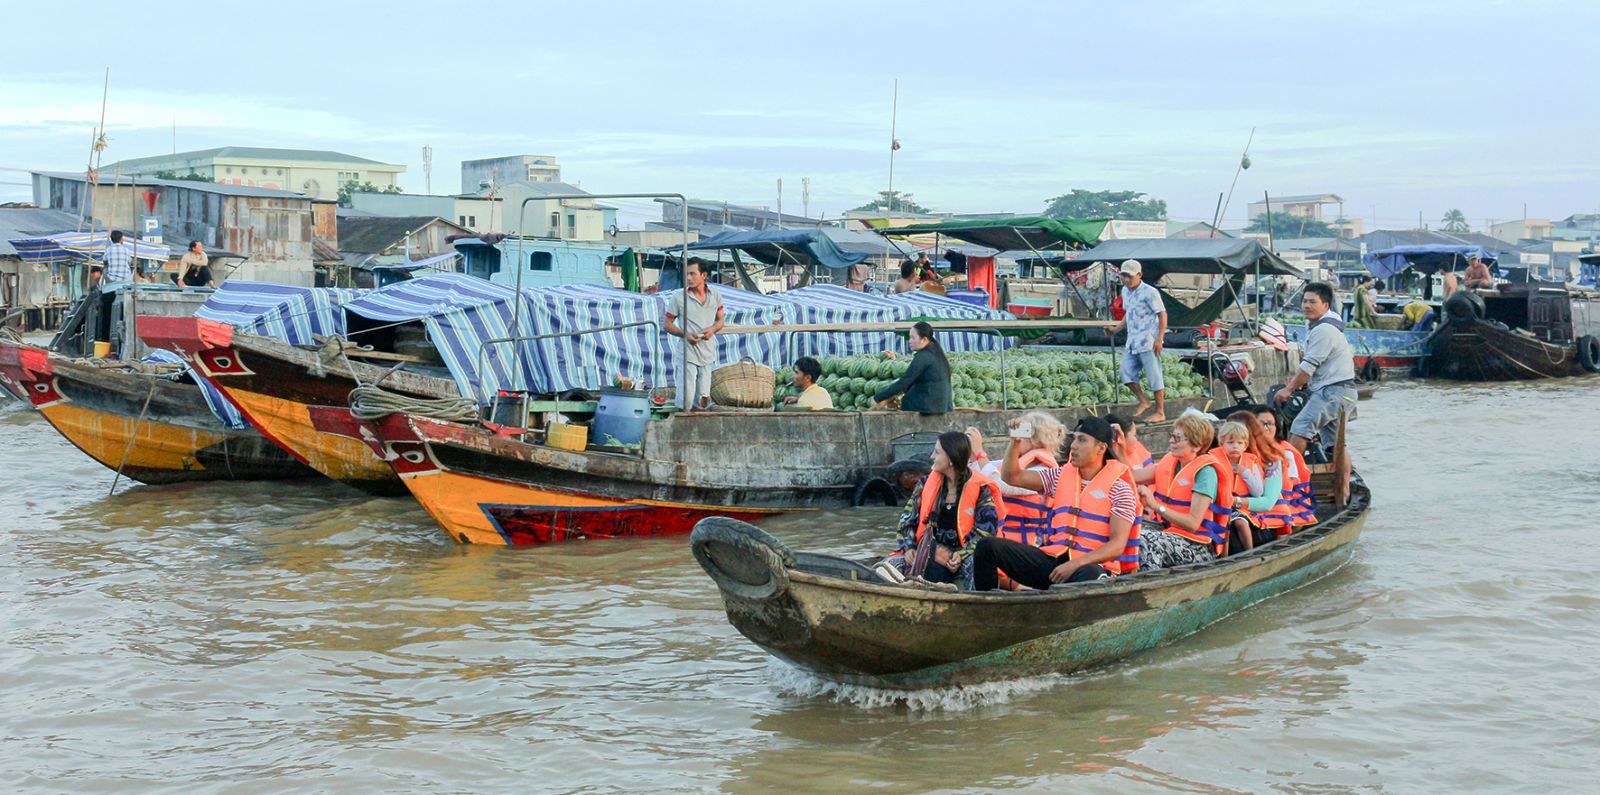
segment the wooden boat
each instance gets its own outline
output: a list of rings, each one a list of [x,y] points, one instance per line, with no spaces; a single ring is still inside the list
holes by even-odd
[[[140,320],[140,335],[148,344],[178,352],[199,372],[211,380],[257,430],[299,462],[332,479],[377,495],[399,495],[407,492],[391,465],[377,454],[368,442],[375,441],[370,425],[350,415],[349,394],[358,384],[382,381],[384,388],[407,396],[433,398],[458,396],[458,389],[451,379],[417,374],[368,363],[360,359],[384,355],[354,350],[344,354],[305,349],[277,339],[239,332],[223,323],[197,318],[145,318]]]
[[[1574,376],[1600,371],[1600,298],[1571,295],[1565,285],[1532,283],[1501,285],[1496,293],[1457,292],[1444,302],[1444,322],[1427,338],[1429,356],[1418,371],[1421,376],[1472,381],[1528,380]]]
[[[314,475],[253,430],[231,428],[217,419],[194,382],[172,381],[173,368],[133,362],[105,362],[67,357],[37,346],[0,338],[0,378],[22,393],[37,411],[69,441],[101,464],[135,480],[152,484],[221,479],[265,479],[303,477]]]
[[[1140,572],[1106,581],[1057,586],[1047,591],[941,592],[884,583],[865,564],[833,556],[793,551],[756,527],[724,518],[702,522],[690,536],[694,555],[720,589],[729,621],[746,637],[777,658],[827,680],[896,690],[969,684],[996,679],[1069,673],[1114,661],[1185,636],[1256,603],[1325,577],[1349,559],[1370,507],[1369,490],[1355,482],[1344,507],[1319,507],[1320,523],[1249,552],[1209,563]],[[1319,494],[1327,496],[1333,476],[1328,472],[1316,478]]]

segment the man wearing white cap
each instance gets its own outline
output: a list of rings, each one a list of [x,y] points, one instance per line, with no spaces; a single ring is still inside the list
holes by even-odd
[[[1134,417],[1144,422],[1152,423],[1165,421],[1165,391],[1160,359],[1168,316],[1159,292],[1152,286],[1143,282],[1141,262],[1130,258],[1119,266],[1119,275],[1123,285],[1121,296],[1125,316],[1115,331],[1126,329],[1127,335],[1121,365],[1121,380],[1140,401]],[[1138,381],[1141,371],[1149,382],[1155,400],[1153,409]]]

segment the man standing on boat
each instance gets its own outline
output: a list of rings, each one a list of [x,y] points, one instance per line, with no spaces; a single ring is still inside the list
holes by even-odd
[[[680,407],[686,409],[709,408],[711,375],[717,354],[713,337],[724,327],[724,314],[721,294],[717,288],[707,284],[703,261],[697,257],[690,257],[684,267],[686,287],[682,298],[669,302],[665,325],[667,333],[686,339],[682,384],[678,394]]]
[[[1127,333],[1121,366],[1121,380],[1140,401],[1134,417],[1147,424],[1165,421],[1165,400],[1164,383],[1160,360],[1168,319],[1159,291],[1142,280],[1142,263],[1131,258],[1120,265],[1119,273],[1123,286],[1121,297],[1125,316],[1113,333],[1126,329]],[[1153,412],[1139,381],[1141,371],[1148,381],[1155,400]]]
[[[1287,402],[1295,391],[1303,387],[1309,388],[1309,398],[1291,424],[1291,442],[1303,454],[1311,438],[1318,437],[1323,448],[1330,447],[1334,441],[1333,430],[1340,414],[1345,408],[1354,406],[1357,399],[1355,388],[1356,374],[1352,351],[1345,336],[1345,324],[1331,309],[1334,293],[1330,285],[1321,281],[1306,284],[1301,306],[1309,324],[1299,368],[1287,385],[1276,393],[1276,400],[1281,404]]]

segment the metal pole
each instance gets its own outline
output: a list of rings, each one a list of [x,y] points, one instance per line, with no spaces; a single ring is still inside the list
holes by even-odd
[[[686,262],[689,245],[689,209],[686,195],[679,193],[615,193],[611,194],[568,194],[526,198],[520,203],[518,228],[519,254],[517,282],[518,302],[516,307],[520,310],[522,273],[525,266],[520,262],[522,233],[527,204],[532,201],[580,199],[676,199],[682,209],[681,221],[683,240],[679,261],[680,280],[684,285],[680,318],[686,316],[688,300],[686,285]],[[512,334],[516,334],[520,311],[513,316]],[[688,339],[684,337],[683,342],[685,361],[688,353]]]
[[[894,82],[892,101],[891,124],[891,143],[888,173],[888,189],[885,200],[887,213],[884,228],[888,229],[892,228],[892,224],[894,205],[893,178],[894,156],[898,147],[897,136],[897,108],[898,82],[897,78]],[[885,260],[888,261],[890,257],[891,242],[888,235],[885,235],[886,242],[885,251]]]

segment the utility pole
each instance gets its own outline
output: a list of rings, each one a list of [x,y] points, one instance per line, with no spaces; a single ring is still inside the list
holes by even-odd
[[[803,216],[810,219],[809,208],[809,177],[802,177],[802,198]]]
[[[423,168],[425,179],[425,194],[431,194],[431,178],[432,150],[430,145],[424,145],[422,152]]]
[[[777,228],[781,230],[783,227],[783,215],[782,208],[783,186],[782,178],[777,178]]]

